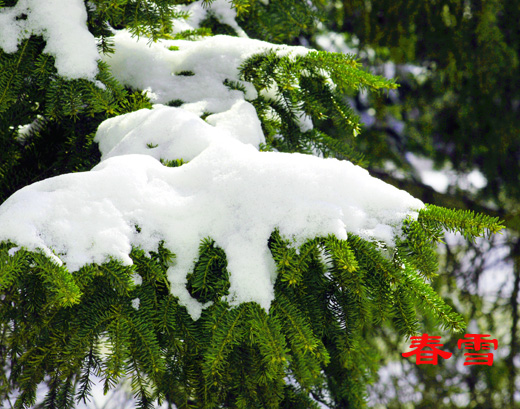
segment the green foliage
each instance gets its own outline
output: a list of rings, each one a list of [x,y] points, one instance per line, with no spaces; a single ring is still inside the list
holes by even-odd
[[[371,49],[374,56],[369,63],[413,64],[425,71],[417,77],[403,71],[399,80],[402,86],[397,98],[378,103],[378,122],[383,126],[386,112],[406,122],[406,135],[399,138],[400,152],[394,151],[393,160],[410,150],[432,158],[440,166],[448,162],[457,171],[468,172],[477,166],[487,179],[487,186],[480,190],[479,195],[506,208],[508,212],[518,212],[517,202],[520,197],[519,166],[520,139],[517,132],[520,127],[519,103],[520,89],[517,85],[520,81],[520,35],[515,28],[520,18],[518,2],[511,0],[443,0],[434,2],[424,1],[402,0],[391,3],[381,0],[372,1],[350,0],[329,8],[329,29],[346,33],[347,38],[355,37],[360,50]],[[389,140],[396,139],[385,137],[387,128],[372,132],[372,137],[387,145]]]
[[[111,97],[110,108],[102,107],[93,113],[81,112],[74,116],[66,115],[56,117],[44,115],[39,109],[46,105],[46,101],[37,102],[34,108],[24,114],[24,110],[17,110],[18,103],[11,106],[8,111],[0,114],[0,143],[3,149],[0,153],[0,202],[4,200],[17,190],[28,184],[50,177],[65,173],[89,170],[99,162],[100,158],[99,150],[93,140],[98,125],[108,117],[133,111],[138,109],[151,107],[147,97],[137,92],[126,91],[117,84],[117,97]],[[91,94],[83,94],[80,98],[84,110]],[[110,94],[89,83],[88,88],[105,95]],[[23,125],[29,125],[29,129],[20,136],[18,128]],[[56,106],[61,106],[58,99],[56,99]]]
[[[133,0],[94,0],[89,8],[89,19],[92,23],[91,28],[97,36],[105,37],[110,36],[110,31],[101,22],[107,22],[111,27],[118,28],[127,28],[134,34],[138,36],[146,36],[150,38],[154,41],[165,36],[172,31],[172,18],[182,18],[188,15],[174,8],[175,5],[188,3],[186,1],[168,0],[149,0],[145,1]]]
[[[310,34],[316,30],[316,25],[324,16],[322,11],[325,2],[321,0],[315,0],[303,2],[295,0],[278,1],[246,0],[231,0],[230,5],[235,9],[239,26],[252,38],[258,38],[273,43],[292,43],[301,35]],[[206,19],[201,22],[201,26],[208,28],[215,34],[236,35],[235,29],[219,21],[210,9]],[[209,6],[214,0],[204,0],[203,5]]]
[[[199,39],[203,37],[211,36],[213,33],[211,28],[204,26],[198,29],[190,30],[186,30],[178,33],[173,36],[173,39],[178,40],[194,40]],[[171,46],[174,47],[169,49],[172,51],[176,51],[175,46]],[[203,25],[203,23],[200,24]]]
[[[321,11],[326,3],[322,0],[315,0],[304,2],[296,0],[274,1],[264,2],[260,0],[251,1],[247,0],[233,1],[238,13],[237,23],[253,38],[259,38],[274,43],[291,43],[299,36],[303,34],[309,34],[315,30],[316,24],[323,16]]]
[[[0,154],[0,200],[4,200],[15,191],[30,183],[60,174],[75,171],[88,170],[99,162],[99,152],[93,141],[94,134],[99,124],[108,117],[151,106],[147,98],[139,93],[126,91],[112,76],[106,64],[99,62],[98,67],[97,83],[83,79],[73,80],[62,78],[57,73],[52,56],[41,53],[45,44],[41,38],[33,37],[22,42],[17,52],[8,55],[0,49],[0,143],[2,150]],[[19,132],[22,127],[28,127],[21,136]]]
[[[519,323],[518,292],[520,287],[519,188],[520,117],[519,113],[520,81],[519,71],[520,37],[517,27],[520,13],[517,0],[457,0],[423,1],[348,0],[329,4],[324,35],[333,34],[358,51],[364,62],[377,74],[394,70],[400,87],[383,98],[361,95],[355,97],[355,106],[362,114],[369,115],[372,123],[357,140],[357,147],[370,161],[371,168],[381,177],[429,203],[417,221],[408,223],[404,229],[421,241],[431,241],[429,251],[420,251],[408,241],[398,244],[398,251],[425,277],[431,277],[433,287],[449,304],[454,305],[473,326],[472,332],[489,333],[502,342],[501,349],[508,351],[495,360],[491,368],[469,368],[461,374],[461,361],[451,360],[439,373],[424,366],[405,368],[393,385],[386,380],[379,394],[382,404],[377,408],[426,407],[455,408],[460,406],[460,397],[467,399],[466,408],[517,408],[518,369],[514,364],[519,358],[518,327]],[[423,183],[410,162],[408,152],[431,159],[435,169],[456,174],[445,192],[440,193]],[[503,235],[474,242],[466,233],[480,231],[480,221],[499,227],[495,220],[478,212],[502,218],[508,229]],[[383,337],[387,346],[388,360],[398,364],[402,357],[389,352],[401,349],[397,337],[387,331]],[[464,176],[476,169],[486,177],[483,186],[463,187]],[[438,322],[420,317],[424,332],[433,333],[438,330]],[[412,401],[401,393],[405,381],[421,398]],[[443,242],[443,229],[462,234],[468,241],[450,239]],[[505,281],[495,292],[493,287],[500,279]],[[436,206],[455,207],[459,210],[447,211]],[[440,268],[436,267],[440,247]]]
[[[46,405],[53,408],[89,397],[92,374],[103,377],[106,392],[129,374],[140,408],[149,407],[157,399],[165,399],[179,407],[207,408],[216,407],[280,407],[296,399],[308,408],[316,406],[305,398],[309,392],[325,397],[325,387],[333,391],[330,404],[339,407],[360,407],[364,405],[365,385],[374,374],[370,350],[363,340],[380,325],[389,325],[402,335],[411,336],[418,332],[416,308],[435,318],[442,327],[461,332],[465,324],[406,260],[399,251],[382,253],[377,244],[352,235],[345,242],[333,237],[312,239],[296,250],[275,231],[268,243],[278,269],[274,301],[268,313],[254,303],[245,303],[231,309],[223,298],[229,285],[225,254],[209,238],[201,243],[198,260],[188,279],[188,287],[194,297],[212,303],[195,322],[170,293],[167,271],[175,256],[162,246],[148,255],[139,249],[132,251],[133,266],[124,266],[116,260],[100,265],[88,265],[73,274],[41,254],[13,248],[13,244],[3,243],[0,249],[0,287],[4,296],[0,302],[2,342],[7,352],[2,363],[4,367],[11,362],[8,384],[23,391],[17,399],[16,407],[25,408],[34,404],[36,385],[49,378]],[[417,227],[407,239],[416,250],[426,245],[418,241]],[[451,215],[446,209],[431,217],[428,209],[419,217],[436,223],[440,214]],[[286,386],[286,378],[293,379],[297,388]],[[493,223],[482,222],[487,229],[497,228]]]
[[[199,259],[195,265],[193,273],[187,276],[187,288],[191,295],[199,301],[203,303],[210,301],[217,302],[219,299],[228,294],[229,282],[228,273],[225,268],[227,264],[225,254],[221,249],[215,247],[215,243],[209,240],[204,240],[199,249]]]
[[[421,224],[429,230],[441,227],[449,231],[454,231],[462,234],[467,239],[484,235],[486,231],[490,234],[499,232],[504,227],[497,217],[492,217],[482,214],[476,214],[472,211],[466,211],[451,209],[446,209],[433,205],[428,205],[426,209],[421,212],[418,221]]]
[[[311,153],[316,150],[326,156],[334,156],[358,163],[363,159],[352,147],[352,139],[360,133],[359,119],[345,102],[344,94],[353,92],[359,89],[369,89],[373,91],[397,87],[393,82],[366,72],[360,68],[360,63],[351,56],[341,54],[321,52],[310,52],[304,55],[282,56],[273,51],[251,57],[241,66],[241,74],[244,80],[253,83],[258,93],[258,98],[252,101],[261,120],[268,145],[280,151]],[[342,137],[333,138],[325,132],[327,128],[336,128]],[[302,122],[306,118],[312,120],[315,128],[307,131]]]

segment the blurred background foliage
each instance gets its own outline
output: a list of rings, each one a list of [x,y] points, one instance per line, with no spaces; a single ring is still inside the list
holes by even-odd
[[[516,0],[352,0],[329,2],[319,30],[299,41],[317,48],[356,54],[367,68],[377,74],[395,78],[400,87],[385,94],[357,94],[347,96],[356,108],[365,125],[355,147],[365,155],[371,173],[429,203],[449,207],[479,211],[502,218],[508,228],[504,234],[489,239],[468,243],[455,236],[447,236],[440,250],[444,258],[434,287],[468,320],[468,333],[490,334],[499,344],[492,366],[464,366],[463,353],[456,346],[458,337],[442,332],[425,319],[421,329],[431,335],[442,335],[443,349],[454,353],[451,359],[434,365],[416,365],[414,361],[400,357],[410,343],[383,328],[377,343],[386,345],[388,354],[382,358],[385,366],[370,393],[371,404],[377,407],[398,408],[520,408],[518,304],[520,280],[520,3]]]

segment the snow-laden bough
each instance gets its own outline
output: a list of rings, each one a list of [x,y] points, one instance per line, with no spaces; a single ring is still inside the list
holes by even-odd
[[[28,186],[13,194],[0,208],[0,240],[8,240],[31,250],[40,250],[73,271],[88,263],[102,263],[113,257],[128,265],[133,262],[129,256],[133,245],[148,251],[156,250],[160,242],[176,254],[175,262],[168,271],[172,292],[188,310],[194,319],[200,316],[202,305],[190,296],[186,288],[186,276],[192,269],[197,258],[200,240],[209,237],[226,252],[230,280],[228,300],[232,305],[254,300],[267,310],[274,296],[273,284],[276,278],[276,267],[268,247],[268,239],[275,229],[298,245],[309,239],[332,234],[344,240],[350,232],[369,240],[381,240],[391,244],[405,218],[415,214],[424,204],[408,194],[370,176],[367,171],[346,161],[320,158],[308,155],[258,151],[254,146],[242,142],[180,108],[168,108],[181,124],[183,116],[193,127],[206,134],[204,143],[175,132],[171,133],[169,144],[185,144],[194,158],[189,163],[175,168],[166,167],[153,156],[131,152],[107,158],[89,172],[60,175]],[[160,128],[161,121],[155,110],[130,114],[140,118],[148,112],[148,126]]]

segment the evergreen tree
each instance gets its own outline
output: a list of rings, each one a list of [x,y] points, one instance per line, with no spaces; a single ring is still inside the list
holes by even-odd
[[[14,232],[0,229],[0,299],[2,384],[0,398],[4,402],[16,395],[15,408],[34,406],[38,384],[48,384],[44,408],[68,408],[89,397],[93,376],[101,376],[106,392],[128,376],[139,407],[148,408],[161,401],[182,408],[313,408],[320,402],[335,408],[358,408],[366,405],[366,386],[375,378],[379,361],[377,336],[382,329],[405,339],[420,332],[419,320],[424,314],[438,327],[460,334],[466,326],[463,318],[437,294],[431,283],[437,272],[436,244],[440,242],[443,229],[459,232],[470,239],[499,231],[503,227],[497,218],[428,204],[404,217],[393,215],[392,238],[380,231],[366,234],[346,225],[346,235],[307,235],[322,221],[304,217],[306,230],[292,236],[275,225],[264,243],[277,274],[268,308],[255,301],[238,302],[231,256],[211,236],[200,240],[197,258],[181,283],[171,279],[187,255],[174,253],[167,238],[151,246],[144,241],[128,250],[127,261],[116,257],[86,261],[76,267],[58,263],[71,247],[53,248],[49,243],[63,243],[44,226],[34,234],[40,244],[16,242]],[[66,26],[72,39],[94,39],[103,58],[87,71],[81,55],[63,53],[55,47],[56,25],[63,29],[61,11],[34,1],[0,1],[0,140],[1,217],[7,227],[12,209],[24,209],[23,192],[43,191],[59,180],[65,191],[81,170],[86,179],[107,170],[109,162],[105,136],[129,126],[145,135],[146,120],[165,112],[176,117],[167,123],[174,127],[196,112],[200,118],[190,119],[203,132],[203,120],[214,126],[228,110],[252,106],[265,140],[259,147],[263,158],[290,158],[282,152],[310,155],[338,159],[364,165],[368,162],[362,153],[359,119],[344,96],[353,96],[360,89],[375,93],[397,88],[395,82],[366,72],[352,55],[278,48],[273,44],[296,44],[298,36],[313,36],[317,22],[326,16],[323,3],[290,1],[276,2],[236,0],[231,3],[196,2],[111,0],[61,2],[71,4],[76,26]],[[223,67],[212,67],[215,77],[235,99],[231,108],[208,104],[201,109],[193,106],[192,94],[180,95],[150,110],[162,91],[134,85],[123,73],[121,48],[127,32],[148,39],[149,47],[159,47],[179,70],[170,74],[174,81],[200,80],[199,66],[189,66],[186,50],[201,50],[200,44],[239,46],[235,34],[269,41],[241,61],[235,78],[219,78]],[[162,168],[193,169],[200,155],[168,156],[161,142],[148,142],[144,148],[157,153],[163,165],[150,165],[150,172],[163,172]],[[196,26],[179,29],[190,8],[202,14]],[[134,224],[134,237],[152,235],[145,225]],[[88,250],[100,245],[94,241],[84,247]],[[146,53],[137,44],[132,53]],[[69,173],[70,179],[49,178]],[[66,65],[71,58],[82,63]],[[30,189],[19,189],[41,180]],[[220,60],[231,59],[232,50]],[[234,158],[221,153],[225,162]],[[232,5],[236,19],[229,18]]]

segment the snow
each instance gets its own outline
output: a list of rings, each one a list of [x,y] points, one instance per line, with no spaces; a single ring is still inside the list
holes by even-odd
[[[41,35],[46,41],[46,45],[43,51],[55,57],[55,65],[59,74],[65,77],[73,79],[82,78],[93,80],[98,71],[97,62],[100,57],[97,50],[95,37],[87,30],[87,14],[83,0],[19,0],[15,7],[5,7],[0,10],[0,46],[7,54],[16,52],[21,41],[28,38],[32,35]]]
[[[132,307],[136,310],[138,310],[140,305],[140,300],[139,298],[135,298],[131,300]]]
[[[107,120],[101,124],[95,138],[102,154],[102,161],[89,172],[62,175],[39,182],[19,190],[0,206],[0,241],[11,241],[30,250],[39,250],[74,272],[89,263],[102,263],[112,258],[131,266],[130,251],[135,246],[148,252],[157,250],[160,242],[177,255],[168,272],[172,293],[196,320],[207,305],[192,298],[186,288],[187,276],[196,262],[200,240],[209,237],[226,253],[230,284],[227,301],[232,305],[253,301],[268,310],[273,299],[276,265],[267,245],[270,235],[276,229],[296,247],[311,238],[332,234],[343,240],[353,233],[369,240],[385,241],[391,247],[404,218],[416,216],[423,203],[406,193],[370,176],[367,171],[348,162],[306,155],[258,151],[259,146],[265,141],[260,122],[250,101],[258,96],[252,84],[244,83],[246,94],[224,86],[225,79],[239,81],[238,67],[249,55],[271,49],[282,55],[300,55],[308,52],[306,48],[279,46],[251,39],[217,36],[197,41],[160,41],[150,44],[146,38],[136,39],[123,30],[115,34],[115,55],[104,57],[111,67],[115,77],[125,85],[138,89],[146,89],[156,104],[153,109],[145,109]],[[160,160],[182,159],[190,162],[175,168],[163,166]],[[185,103],[179,107],[160,105],[179,98]],[[301,128],[312,128],[312,121],[302,116]],[[178,75],[189,70],[194,76]],[[139,277],[132,277],[139,286]]]
[[[409,152],[405,154],[407,160],[419,175],[423,183],[430,186],[437,191],[441,193],[446,193],[451,186],[456,186],[461,189],[471,192],[475,192],[487,185],[487,180],[483,174],[477,169],[473,169],[468,173],[455,172],[450,166],[446,165],[440,170],[435,170],[433,160]]]
[[[153,110],[144,109],[106,120],[98,129],[95,140],[99,145],[103,160],[110,157],[132,153],[138,153],[152,156],[158,159],[178,159],[191,160],[210,145],[213,139],[231,137],[253,145],[257,147],[265,141],[260,122],[252,105],[244,100],[238,100],[228,111],[208,116],[205,122],[192,112],[182,109],[159,105],[155,105]]]
[[[123,84],[133,88],[152,91],[150,97],[154,103],[164,104],[179,99],[185,103],[182,107],[202,116],[203,112],[220,113],[229,110],[239,100],[254,100],[257,96],[256,90],[251,83],[240,81],[238,68],[249,56],[274,49],[279,55],[305,55],[310,51],[303,47],[280,46],[257,40],[219,35],[197,41],[177,40],[162,40],[152,44],[145,38],[135,39],[126,31],[117,31],[114,37],[115,53],[103,57],[112,68],[115,78]],[[246,87],[246,95],[237,90],[231,90],[224,84],[225,80],[237,81]],[[193,75],[179,75],[190,71]]]
[[[187,164],[177,168],[167,168],[150,155],[129,154],[107,158],[89,172],[62,175],[33,184],[18,191],[0,207],[0,240],[9,240],[32,250],[40,249],[60,263],[64,262],[72,272],[89,263],[101,263],[112,257],[127,265],[132,263],[129,256],[132,246],[138,246],[147,251],[156,250],[160,240],[177,255],[175,264],[169,268],[168,275],[172,285],[172,291],[188,309],[193,318],[200,316],[202,307],[186,290],[186,274],[192,269],[201,239],[211,237],[226,253],[230,278],[230,294],[227,300],[233,305],[248,301],[257,301],[267,311],[274,296],[273,286],[276,275],[276,266],[267,246],[270,234],[277,228],[283,236],[293,238],[296,245],[310,238],[332,234],[344,240],[349,231],[367,239],[391,242],[403,219],[422,207],[422,203],[408,194],[369,176],[368,172],[348,162],[305,155],[258,151],[253,146],[219,135],[209,146]]]
[[[142,283],[142,278],[139,274],[135,273],[131,276],[133,282],[135,286],[141,285]]]
[[[187,5],[181,5],[177,6],[177,10],[189,12],[189,16],[186,20],[182,19],[174,20],[174,33],[176,33],[187,30],[193,30],[199,28],[202,21],[210,16],[214,16],[220,22],[233,28],[238,36],[243,37],[248,37],[241,27],[236,23],[236,11],[228,0],[215,0],[205,6],[203,0],[199,0]]]

